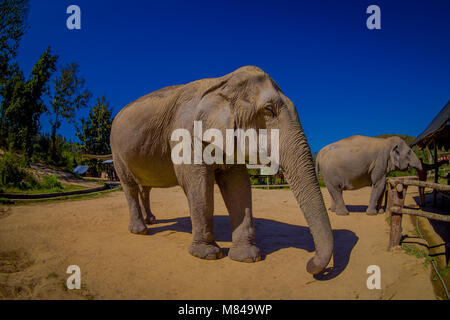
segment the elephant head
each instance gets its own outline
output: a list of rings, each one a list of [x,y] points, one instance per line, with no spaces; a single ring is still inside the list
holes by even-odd
[[[201,120],[206,127],[222,130],[229,129],[265,129],[269,132],[273,129],[279,129],[279,153],[280,165],[310,228],[317,254],[307,263],[307,272],[314,274],[318,274],[326,268],[332,256],[334,245],[333,234],[316,175],[311,152],[300,122],[295,106],[283,93],[271,77],[257,67],[247,66],[239,69],[221,78],[215,79],[203,92],[198,108],[196,120]],[[209,107],[214,104],[214,108]]]
[[[415,168],[422,171],[422,166],[420,161],[410,147],[399,137],[395,136],[389,138],[389,146],[390,150],[388,164],[388,172],[396,170],[407,170],[408,166]]]

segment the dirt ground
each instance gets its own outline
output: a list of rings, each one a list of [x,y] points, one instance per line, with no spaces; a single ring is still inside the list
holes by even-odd
[[[71,173],[57,168],[53,168],[43,164],[37,163],[31,164],[31,171],[37,178],[41,179],[45,175],[52,175],[57,176],[59,181],[64,184],[83,186],[85,187],[92,188],[98,187],[100,185],[95,181],[100,179],[90,178],[91,181],[75,177],[75,175]]]
[[[0,298],[15,299],[435,299],[428,269],[424,268],[422,261],[398,248],[390,252],[386,251],[389,229],[384,215],[367,216],[363,213],[369,200],[370,188],[344,192],[344,197],[351,212],[349,216],[338,216],[330,212],[330,216],[336,243],[333,267],[324,275],[315,278],[306,272],[306,263],[313,255],[313,243],[304,218],[290,190],[253,190],[253,206],[257,236],[256,241],[265,256],[263,261],[251,264],[235,262],[226,257],[215,261],[200,260],[189,255],[188,250],[191,240],[191,226],[186,198],[179,187],[152,190],[152,209],[158,220],[158,224],[151,226],[149,236],[135,235],[128,232],[128,210],[124,194],[119,190],[97,199],[18,206],[12,207],[0,214]],[[216,240],[226,253],[231,244],[231,235],[225,206],[216,186],[215,195],[215,228]],[[68,265],[78,265],[81,269],[81,290],[66,290],[67,269]],[[366,271],[371,264],[381,268],[381,289],[368,290],[366,282],[369,276]],[[403,221],[403,234],[413,234],[413,227],[408,218]],[[327,208],[330,202],[329,192],[322,188]]]

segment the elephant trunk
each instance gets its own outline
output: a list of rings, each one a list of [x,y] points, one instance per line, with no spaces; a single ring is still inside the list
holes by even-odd
[[[418,170],[422,170],[422,165],[419,159],[415,154],[413,151],[411,154],[411,158],[409,164],[412,167]]]
[[[303,212],[310,229],[315,246],[316,254],[307,264],[307,271],[312,274],[317,274],[321,272],[325,269],[329,262],[333,253],[334,243],[333,235],[327,211],[325,207],[323,199],[316,174],[310,149],[300,124],[294,124],[294,129],[284,129],[280,130],[280,165],[283,169],[287,180],[301,209]]]

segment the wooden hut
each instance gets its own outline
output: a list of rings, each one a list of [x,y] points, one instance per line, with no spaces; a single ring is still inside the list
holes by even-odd
[[[438,183],[439,176],[438,149],[443,149],[448,150],[450,146],[450,100],[447,103],[438,114],[426,128],[417,138],[412,144],[411,146],[417,145],[421,149],[427,148],[428,146],[429,150],[434,150],[433,164],[435,169],[434,183]],[[434,195],[434,204],[436,205],[437,194],[435,190]]]

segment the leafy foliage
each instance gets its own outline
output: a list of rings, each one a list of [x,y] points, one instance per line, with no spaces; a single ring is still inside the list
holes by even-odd
[[[41,181],[37,180],[34,176],[27,171],[27,165],[23,158],[10,152],[5,152],[0,159],[0,189],[1,193],[2,189],[13,190],[31,190],[50,191],[55,192],[60,191],[64,188],[59,181],[57,176],[49,175],[44,176]]]
[[[6,185],[18,186],[21,180],[25,177],[26,173],[23,169],[25,165],[18,157],[11,153],[7,152],[0,159],[0,181],[1,185],[8,186]]]
[[[43,189],[60,190],[63,188],[61,184],[58,180],[58,178],[57,176],[49,175],[43,177],[43,182],[42,180],[41,186]]]
[[[11,67],[11,62],[16,56],[19,43],[27,28],[26,20],[29,9],[29,0],[0,0],[0,91],[5,82],[14,72],[15,67]]]
[[[112,111],[109,107],[109,102],[107,102],[105,96],[100,97],[102,98],[97,98],[97,102],[90,111],[88,119],[81,119],[81,128],[77,128],[77,136],[82,142],[82,148],[85,153],[97,155],[105,155],[111,153],[110,144],[110,134],[112,122]],[[98,172],[101,165],[99,160],[91,159],[89,165]]]
[[[26,164],[22,157],[12,154],[14,153],[6,152],[0,159],[0,186],[5,187],[12,187],[17,188],[21,190],[27,190],[36,188],[39,184],[37,180],[31,175],[26,172]]]
[[[71,63],[62,69],[60,75],[53,79],[54,88],[55,92],[53,96],[49,111],[53,112],[53,118],[50,122],[52,130],[51,133],[51,141],[52,145],[51,152],[51,159],[56,160],[57,143],[56,132],[61,124],[61,119],[66,119],[69,123],[73,123],[75,116],[75,112],[80,108],[86,107],[91,94],[85,87],[85,80],[78,75],[79,71],[79,66],[75,63]]]
[[[48,88],[47,84],[52,74],[56,69],[57,56],[51,54],[49,47],[36,63],[32,70],[31,77],[26,81],[21,71],[17,69],[14,76],[6,82],[2,92],[3,100],[0,108],[2,121],[0,134],[6,138],[6,146],[13,150],[23,150],[27,156],[31,156],[32,152],[32,140],[36,135],[40,128],[39,120],[46,108],[42,100],[42,96],[48,92]]]
[[[68,141],[60,135],[56,135],[56,149],[53,155],[51,153],[52,144],[50,134],[38,134],[33,140],[33,149],[32,162],[41,162],[50,164],[61,168],[67,171],[72,172],[75,167],[81,164],[82,160],[80,154],[81,146],[80,144]]]
[[[109,107],[109,102],[106,102],[105,96],[97,99],[97,102],[90,111],[88,119],[81,119],[81,129],[77,129],[77,135],[83,144],[83,151],[89,154],[103,155],[108,154],[111,152],[109,143],[112,120],[112,111]]]

